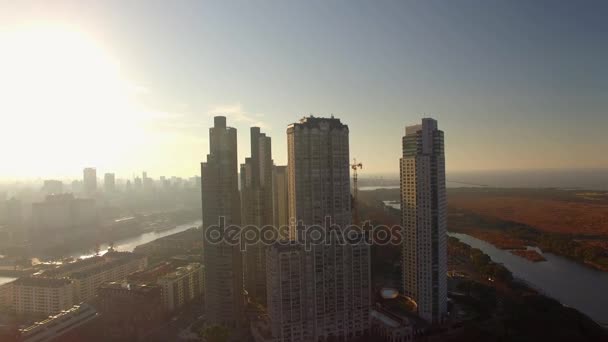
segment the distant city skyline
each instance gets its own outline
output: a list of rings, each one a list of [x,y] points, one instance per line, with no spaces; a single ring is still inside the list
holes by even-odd
[[[211,117],[224,114],[240,132],[238,163],[247,156],[249,127],[258,125],[273,138],[273,158],[277,165],[287,164],[286,125],[310,114],[321,116],[335,115],[349,123],[352,156],[365,163],[365,174],[398,174],[400,152],[398,146],[404,126],[434,116],[450,134],[446,139],[446,171],[566,168],[608,168],[608,159],[599,157],[607,150],[608,104],[608,48],[605,43],[607,3],[599,1],[580,2],[522,1],[500,2],[389,2],[381,7],[364,1],[269,1],[261,5],[245,1],[159,3],[110,1],[96,2],[54,1],[50,3],[26,1],[2,3],[0,35],[0,115],[2,119],[0,179],[76,178],[87,165],[116,175],[118,180],[147,169],[151,176],[190,176],[198,174],[198,163],[209,148],[207,131]]]

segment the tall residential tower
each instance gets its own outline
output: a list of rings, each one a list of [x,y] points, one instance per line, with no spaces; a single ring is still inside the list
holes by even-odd
[[[282,342],[309,341],[324,341],[333,337],[342,340],[350,340],[365,333],[369,328],[369,316],[371,295],[370,268],[370,246],[363,242],[356,244],[339,244],[335,240],[330,243],[314,245],[308,251],[298,241],[271,247],[267,258],[268,286],[268,307],[273,337]],[[336,118],[323,118],[307,117],[288,127],[288,200],[290,217],[302,222],[304,226],[318,225],[327,229],[325,218],[330,218],[335,229],[344,229],[351,224],[351,212],[349,152],[349,129]],[[294,229],[291,234],[292,241],[298,232]]]
[[[271,138],[260,132],[260,127],[251,127],[251,155],[241,166],[241,186],[242,222],[243,226],[252,225],[260,229],[264,226],[273,224],[273,163],[271,155]],[[248,246],[244,256],[244,270],[245,288],[248,294],[264,304],[266,303],[266,246],[259,242]]]
[[[289,222],[288,201],[288,187],[287,166],[279,166],[275,165],[273,168],[273,185],[274,217],[274,223],[275,227],[288,226]]]
[[[238,185],[237,136],[236,129],[226,126],[226,118],[222,116],[215,116],[214,121],[214,127],[210,128],[210,151],[205,162],[201,163],[201,186],[203,227],[204,231],[224,220],[225,226],[241,223],[241,212]],[[223,241],[215,243],[205,238],[204,242],[203,257],[205,272],[205,301],[207,318],[209,323],[222,325],[236,330],[241,327],[243,312],[243,290],[242,255],[238,246],[232,246]]]
[[[408,126],[402,141],[403,153],[400,164],[402,224],[403,230],[402,260],[404,293],[417,303],[418,315],[429,322],[440,323],[447,311],[447,289],[446,285],[447,257],[445,165],[443,132],[438,129],[437,121],[429,118],[424,118],[421,125]]]
[[[110,193],[115,192],[116,188],[116,184],[115,175],[114,173],[105,173],[104,178],[104,190],[106,193]]]
[[[97,180],[96,169],[94,168],[85,168],[83,171],[83,188],[85,195],[89,196],[93,196],[97,190]]]

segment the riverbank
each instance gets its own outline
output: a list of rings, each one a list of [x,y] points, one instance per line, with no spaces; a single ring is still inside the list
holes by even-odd
[[[542,262],[547,260],[539,253],[535,250],[510,250],[510,253],[524,258],[532,262]]]
[[[197,228],[201,225],[202,221],[199,219],[197,220],[191,221],[175,226],[170,229],[159,231],[151,231],[127,238],[118,240],[112,244],[113,249],[120,251],[134,252],[138,246],[142,246],[151,243],[160,239],[166,238],[192,229]],[[91,251],[89,250],[81,250],[72,252],[71,258],[84,258],[92,256]],[[110,245],[110,244],[104,244],[99,247],[104,252]]]
[[[519,250],[523,251],[514,253],[522,257],[530,257],[529,253],[525,252],[528,246],[537,248],[544,253],[550,253],[565,257],[586,267],[601,271],[608,272],[608,252],[603,245],[597,243],[605,240],[578,239],[576,235],[556,233],[542,232],[530,226],[520,223],[480,215],[474,212],[449,207],[448,216],[448,228],[450,232],[466,234],[487,242],[501,249],[508,250]]]
[[[476,314],[474,320],[466,323],[469,328],[468,335],[473,340],[495,341],[516,340],[608,341],[608,332],[587,316],[573,308],[564,305],[517,278],[507,268],[480,249],[474,247],[458,238],[452,236],[448,240],[448,257],[451,262],[449,270],[456,274],[466,274],[465,277],[450,278],[449,283],[452,299],[457,303],[462,302]]]
[[[158,213],[130,218],[127,220],[120,220],[111,225],[107,225],[85,233],[73,234],[66,232],[56,235],[62,239],[54,241],[39,239],[31,246],[31,251],[37,251],[31,253],[30,257],[42,260],[54,260],[68,256],[75,257],[93,254],[98,250],[106,250],[111,244],[116,248],[125,241],[136,240],[142,236],[156,237],[169,235],[175,228],[171,228],[156,232],[155,229],[161,221],[163,227],[175,227],[194,222],[200,218],[200,212],[195,210],[182,210],[163,213]]]
[[[608,307],[603,303],[608,303],[608,294],[604,289],[608,288],[608,273],[591,269],[569,259],[549,253],[542,253],[547,262],[535,263],[514,255],[508,251],[500,249],[487,242],[465,234],[455,233],[448,233],[452,237],[458,238],[462,242],[487,254],[492,260],[505,266],[512,274],[514,278],[519,279],[546,296],[554,298],[561,303],[585,314],[603,326],[608,326]]]

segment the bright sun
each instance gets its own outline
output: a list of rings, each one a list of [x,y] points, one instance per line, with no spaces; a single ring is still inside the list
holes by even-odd
[[[137,89],[121,77],[119,65],[93,40],[81,33],[63,27],[30,27],[0,33],[0,143],[3,153],[0,169],[0,175],[17,177],[24,176],[37,176],[42,168],[54,174],[71,174],[87,165],[116,165],[124,155],[123,151],[133,147],[141,133],[136,124],[143,113],[133,100]]]

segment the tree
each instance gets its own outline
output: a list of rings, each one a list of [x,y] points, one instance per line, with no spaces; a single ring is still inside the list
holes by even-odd
[[[202,341],[205,342],[227,342],[229,335],[229,331],[226,327],[218,325],[215,325],[204,328],[201,333]]]

